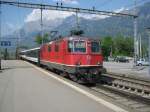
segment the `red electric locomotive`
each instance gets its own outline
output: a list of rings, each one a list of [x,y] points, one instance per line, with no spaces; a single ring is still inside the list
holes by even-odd
[[[68,76],[75,81],[79,82],[80,83],[86,82],[87,83],[95,83],[96,79],[98,79],[99,78],[103,68],[103,57],[101,53],[100,41],[98,40],[80,37],[81,36],[70,36],[72,37],[61,38],[57,40],[49,42],[49,43],[43,45],[40,49],[40,53],[39,60],[40,64],[44,65],[51,69],[59,71],[64,76]]]

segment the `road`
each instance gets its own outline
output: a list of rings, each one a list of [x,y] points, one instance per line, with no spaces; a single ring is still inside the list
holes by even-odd
[[[101,104],[94,100],[81,93],[58,81],[51,77],[46,75],[42,72],[37,69],[33,66],[25,62],[21,61],[11,60],[13,61],[3,61],[3,66],[2,64],[3,69],[1,73],[0,74],[0,112],[114,112],[113,107],[108,108],[108,106],[104,106],[103,103]]]

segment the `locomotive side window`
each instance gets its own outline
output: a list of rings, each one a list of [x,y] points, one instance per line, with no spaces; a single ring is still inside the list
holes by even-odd
[[[73,52],[73,41],[68,41],[68,52]]]
[[[57,42],[55,45],[55,52],[58,52],[59,50],[59,44]]]
[[[48,52],[51,52],[51,45],[49,45],[48,48]]]
[[[100,51],[100,47],[99,42],[91,42],[91,51],[94,53],[99,53]]]

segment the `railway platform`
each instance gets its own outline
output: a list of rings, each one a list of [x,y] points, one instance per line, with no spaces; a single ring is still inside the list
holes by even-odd
[[[104,66],[106,69],[108,73],[112,74],[125,75],[129,77],[138,78],[149,79],[150,81],[150,76],[148,70],[148,66],[139,66],[133,67],[133,62],[128,63],[124,63],[110,62],[104,62]]]
[[[126,110],[122,108],[107,101],[103,98],[102,97],[90,92],[91,91],[73,82],[69,82],[59,76],[47,71],[37,67],[34,65],[30,64],[30,63],[19,60],[10,60],[8,61],[2,61],[2,72],[0,72],[0,112],[127,112]]]

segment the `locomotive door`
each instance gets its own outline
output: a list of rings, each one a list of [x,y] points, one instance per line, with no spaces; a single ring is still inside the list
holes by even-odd
[[[60,53],[59,48],[60,47],[58,42],[56,42],[55,45],[55,62],[57,62],[58,64],[59,60],[59,51]]]

